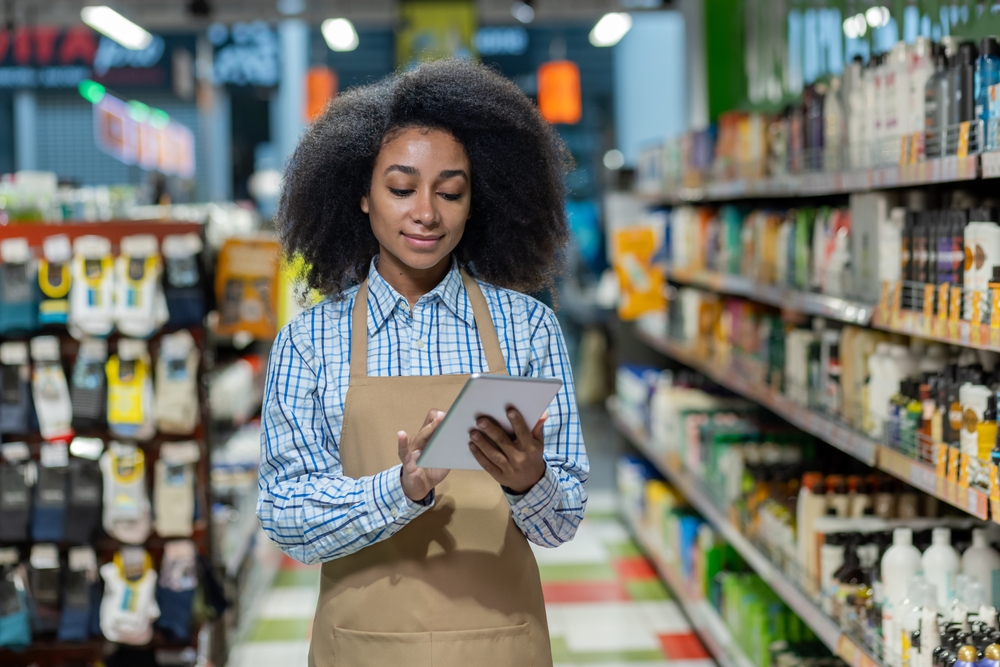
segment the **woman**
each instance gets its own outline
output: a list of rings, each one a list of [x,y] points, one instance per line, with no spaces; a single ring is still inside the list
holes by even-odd
[[[538,570],[527,541],[551,548],[572,538],[583,515],[588,464],[580,431],[571,373],[560,329],[551,310],[525,294],[550,285],[567,236],[561,180],[569,161],[563,145],[532,104],[512,83],[485,67],[460,61],[440,61],[340,95],[306,134],[288,164],[277,222],[285,251],[305,258],[308,285],[329,297],[285,326],[273,345],[264,404],[258,511],[263,527],[288,555],[307,563],[323,562],[321,590],[312,633],[310,663],[319,666],[547,666],[552,660]],[[417,457],[471,372],[560,378],[565,385],[540,423],[528,424],[512,410],[513,437],[486,418],[470,434],[469,446],[484,471],[451,471],[417,468]]]

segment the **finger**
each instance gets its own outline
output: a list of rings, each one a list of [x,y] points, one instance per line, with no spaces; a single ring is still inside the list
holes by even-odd
[[[531,434],[534,439],[540,441],[543,439],[544,425],[551,415],[546,409],[533,429]]]
[[[431,409],[428,413],[422,426],[422,427],[426,427],[440,415],[444,415],[442,411],[435,409]]]
[[[420,448],[421,450],[426,444],[443,419],[445,413],[440,411],[431,411],[437,413],[431,420],[424,425],[417,434],[410,442],[410,449]]]
[[[509,407],[506,414],[514,431],[516,440],[515,444],[519,444],[522,448],[530,445],[531,441],[532,435],[520,412],[515,408]]]
[[[502,470],[485,455],[475,443],[470,443],[469,447],[471,452],[483,469],[496,479],[504,474]]]
[[[491,419],[484,417],[477,419],[477,427],[480,432],[489,438],[496,447],[503,451],[513,453],[517,448],[503,429]]]
[[[400,461],[405,464],[408,457],[409,447],[409,439],[407,433],[404,431],[397,432],[398,444],[398,454]]]
[[[480,434],[473,432],[472,441],[473,445],[485,456],[503,473],[507,473],[511,472],[511,465],[510,461],[503,451],[497,447],[494,443],[489,442]]]

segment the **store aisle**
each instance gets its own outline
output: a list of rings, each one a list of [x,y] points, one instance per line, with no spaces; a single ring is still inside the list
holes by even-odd
[[[614,497],[610,491],[595,491],[587,515],[574,541],[555,550],[535,549],[541,573],[548,612],[555,664],[559,667],[586,665],[593,667],[664,667],[710,667],[714,664],[648,562],[643,558],[614,512]],[[318,591],[319,568],[301,565],[285,557],[270,590],[263,596],[245,642],[235,648],[230,660],[230,667],[305,666],[312,616]]]

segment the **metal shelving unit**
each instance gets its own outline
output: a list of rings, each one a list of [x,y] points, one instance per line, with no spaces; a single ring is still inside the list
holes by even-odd
[[[867,326],[871,321],[876,309],[876,305],[816,293],[786,289],[775,285],[758,284],[743,276],[707,271],[696,272],[684,269],[676,269],[668,267],[667,274],[672,281],[704,288],[719,293],[747,298],[751,300],[811,315],[824,317],[851,324]]]
[[[884,665],[870,654],[866,648],[844,633],[838,624],[820,608],[818,604],[799,588],[779,569],[735,526],[725,516],[694,476],[672,465],[657,453],[647,436],[637,431],[619,416],[614,399],[610,399],[608,406],[616,428],[630,441],[634,444],[671,484],[683,494],[691,505],[741,556],[745,561],[803,621],[829,649],[844,658],[854,667]]]
[[[980,490],[961,486],[939,476],[933,467],[905,456],[854,430],[826,416],[802,406],[783,394],[763,385],[754,383],[744,374],[718,366],[696,356],[685,346],[664,336],[653,335],[637,326],[636,337],[653,349],[702,373],[717,383],[768,409],[800,429],[813,435],[871,466],[875,466],[917,488],[983,520],[988,519],[989,505],[988,494]]]

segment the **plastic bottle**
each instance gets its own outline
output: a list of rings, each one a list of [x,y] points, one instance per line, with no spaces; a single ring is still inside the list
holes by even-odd
[[[908,112],[905,133],[919,133],[922,138],[925,127],[925,90],[927,83],[935,72],[934,51],[933,45],[926,37],[919,36],[915,41],[908,55],[908,80],[907,103],[906,108]]]
[[[998,431],[997,418],[997,398],[995,392],[991,392],[987,399],[987,405],[981,421],[977,424],[978,446],[978,458],[982,461],[990,461],[992,451],[995,445]]]
[[[887,634],[884,640],[887,651],[893,651],[892,657],[898,656],[898,662],[893,659],[888,660],[889,664],[898,664],[906,667],[912,663],[911,652],[911,637],[920,627],[920,620],[924,609],[935,610],[937,605],[936,598],[936,588],[922,575],[917,575],[910,580],[906,599],[898,605],[898,609],[893,615],[898,618],[896,625],[899,630],[897,639],[891,641]],[[897,646],[899,650],[895,653]]]
[[[979,56],[976,61],[974,81],[975,109],[976,119],[982,121],[985,134],[986,148],[990,151],[994,146],[994,139],[991,135],[990,126],[989,86],[1000,83],[1000,45],[994,37],[987,37],[980,40],[979,51]]]
[[[824,99],[823,110],[823,135],[824,157],[823,170],[829,172],[837,172],[842,170],[844,162],[844,147],[847,131],[845,112],[846,105],[843,94],[843,84],[841,78],[835,76],[830,79],[829,88]]]
[[[966,41],[959,44],[957,56],[951,64],[952,86],[954,91],[955,111],[953,124],[975,120],[975,105],[974,84],[976,61],[978,54],[978,50],[974,42]],[[957,146],[957,142],[948,142],[955,144],[949,148],[952,154]]]
[[[927,578],[937,588],[938,606],[942,609],[949,608],[951,600],[954,596],[954,580],[960,569],[960,556],[951,544],[951,529],[944,527],[935,527],[932,532],[932,544],[924,553],[922,557],[922,568]]]
[[[895,655],[902,654],[901,635],[896,626],[897,616],[903,609],[903,603],[921,566],[921,555],[919,550],[913,546],[913,534],[911,528],[896,528],[893,532],[893,542],[883,555],[881,561],[881,573],[883,589],[882,618],[882,630],[887,649]]]
[[[960,437],[960,446],[961,452],[975,459],[979,459],[980,447],[979,449],[980,437],[977,426],[983,421],[989,398],[994,393],[986,385],[969,383],[962,384],[959,394],[964,423]],[[970,418],[975,415],[975,422]],[[992,441],[995,442],[995,434]]]
[[[948,127],[951,123],[953,99],[948,57],[942,48],[934,55],[934,71],[927,81],[924,91],[925,95],[924,107],[925,111],[925,139],[924,152],[927,157],[942,157],[944,153]]]
[[[962,573],[975,578],[985,589],[988,595],[988,601],[995,606],[1000,600],[1000,558],[1000,554],[990,546],[986,531],[982,529],[972,529],[972,545],[962,554],[961,561]]]

